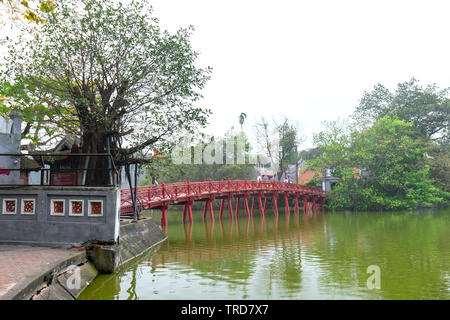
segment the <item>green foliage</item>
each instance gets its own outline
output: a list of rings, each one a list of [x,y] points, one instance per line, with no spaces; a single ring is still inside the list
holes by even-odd
[[[55,12],[41,28],[38,36],[29,41],[17,43],[10,49],[5,70],[2,76],[2,94],[8,97],[9,108],[23,107],[36,115],[26,119],[31,127],[30,132],[39,132],[33,136],[42,144],[59,134],[70,132],[82,137],[82,152],[105,152],[108,142],[117,165],[150,161],[145,155],[156,148],[162,151],[167,150],[182,136],[193,135],[205,124],[210,111],[199,107],[195,104],[201,97],[200,91],[208,80],[211,69],[196,66],[197,52],[191,47],[190,40],[193,28],[181,28],[173,34],[160,29],[158,21],[145,1],[136,0],[126,4],[101,0],[68,0],[55,3]],[[20,89],[12,94],[10,88]]]
[[[430,167],[426,152],[426,141],[418,136],[413,124],[399,119],[385,116],[376,121],[373,126],[360,131],[353,129],[347,130],[334,123],[328,130],[315,135],[315,142],[323,153],[321,157],[308,161],[309,165],[323,169],[328,168],[336,168],[334,175],[341,180],[332,191],[330,204],[332,208],[381,209],[395,210],[422,207],[429,207],[444,201],[448,194],[439,190],[434,184],[429,173]],[[361,169],[361,173],[353,167]]]
[[[321,156],[321,155],[320,151],[316,148],[311,148],[313,149],[304,150],[300,151],[298,157],[303,159],[306,160],[310,160],[315,158]]]
[[[449,137],[450,105],[450,100],[448,96],[448,89],[441,90],[434,85],[429,85],[425,87],[421,86],[417,80],[413,78],[411,80],[398,84],[395,94],[391,92],[381,84],[377,84],[371,92],[365,92],[354,114],[354,118],[359,121],[373,123],[384,116],[395,117],[408,122],[412,122],[419,133],[425,137],[430,138],[434,138],[441,141],[448,141]]]
[[[438,187],[448,192],[450,189],[450,138],[449,134],[450,122],[450,101],[448,88],[441,90],[434,84],[423,87],[416,79],[412,78],[411,80],[398,84],[395,92],[391,92],[381,84],[376,85],[371,92],[365,92],[353,116],[360,124],[372,125],[376,121],[385,116],[394,117],[412,123],[418,135],[427,142],[426,148],[429,157],[430,171],[430,175]]]
[[[427,147],[428,157],[429,155],[430,170],[430,174],[433,179],[440,188],[446,192],[450,192],[450,143],[446,143],[438,144],[430,141]]]
[[[305,184],[303,184],[309,187],[320,188],[322,186],[322,182],[317,172],[316,174],[314,174],[313,178]]]

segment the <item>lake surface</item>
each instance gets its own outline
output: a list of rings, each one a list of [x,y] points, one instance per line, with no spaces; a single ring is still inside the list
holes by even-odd
[[[278,219],[270,210],[262,220],[259,215],[249,219],[241,212],[239,219],[217,219],[213,225],[202,222],[202,212],[194,212],[194,226],[181,224],[181,211],[169,212],[168,239],[157,250],[131,262],[114,275],[100,275],[83,293],[79,299],[310,299],[450,299],[450,210],[404,213],[382,213],[378,212],[295,214],[285,217],[283,208]]]

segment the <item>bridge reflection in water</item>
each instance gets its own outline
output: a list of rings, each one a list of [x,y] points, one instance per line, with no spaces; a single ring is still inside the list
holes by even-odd
[[[177,212],[169,214],[168,239],[158,250],[131,262],[116,274],[99,276],[82,294],[80,299],[320,299],[450,299],[450,278],[448,272],[450,268],[450,210],[435,212],[382,213],[378,212],[295,214],[277,216],[269,208],[265,217],[258,215],[248,218],[242,215],[238,218],[202,222],[202,210],[195,212],[196,224],[180,224]],[[371,290],[367,289],[367,268],[371,265],[378,265],[381,270],[381,290]]]
[[[282,281],[289,290],[298,290],[302,285],[302,254],[301,245],[311,245],[324,234],[322,213],[318,210],[309,214],[276,215],[268,208],[268,216],[226,218],[210,222],[201,220],[201,211],[195,212],[199,223],[182,224],[176,221],[176,215],[170,216],[173,220],[166,229],[168,240],[162,244],[156,253],[150,253],[127,266],[116,275],[103,275],[96,280],[102,282],[101,287],[92,286],[87,289],[80,298],[111,299],[209,299],[198,292],[194,293],[195,297],[191,297],[197,280],[214,292],[212,299],[220,299],[225,298],[236,299],[235,293],[227,292],[229,286],[242,287],[239,291],[243,298],[249,298],[246,287],[255,272],[270,272],[273,283]],[[286,251],[282,259],[277,259],[276,254],[281,251]],[[160,279],[157,285],[152,278],[159,278],[168,277],[165,281]],[[142,288],[147,292],[142,295]],[[270,265],[266,271],[264,267]],[[267,282],[268,286],[274,285]]]

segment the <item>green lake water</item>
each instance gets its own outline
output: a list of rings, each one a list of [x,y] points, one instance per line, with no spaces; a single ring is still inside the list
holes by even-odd
[[[181,211],[169,212],[168,239],[157,249],[127,264],[116,274],[98,276],[78,299],[314,299],[450,299],[450,210],[435,211],[382,213],[378,212],[302,214],[286,216],[281,208],[277,219],[272,212],[268,212],[265,219],[261,219],[259,214],[249,220],[242,211],[238,219],[220,221],[217,217],[215,223],[202,223],[202,212],[194,212],[194,226],[181,224]],[[369,289],[368,284],[377,284],[372,280],[378,275],[380,288]],[[379,273],[374,274],[372,268],[379,268]]]

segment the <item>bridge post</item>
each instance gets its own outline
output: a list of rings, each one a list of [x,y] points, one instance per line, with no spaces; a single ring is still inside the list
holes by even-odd
[[[278,215],[278,195],[274,193],[272,196],[273,204],[274,208],[274,212],[277,217]]]
[[[219,216],[221,220],[222,219],[224,207],[224,200],[226,199],[222,198],[221,201]]]
[[[236,197],[236,212],[235,214],[237,218],[239,214],[239,212],[240,198],[238,197]]]
[[[243,198],[244,202],[244,205],[246,212],[247,217],[251,216],[250,215],[248,203],[247,198],[248,200],[248,194],[246,194],[246,196],[245,194]]]
[[[203,213],[203,221],[207,221],[206,220],[207,211],[209,207],[209,201],[207,198],[205,201]]]
[[[265,217],[265,213],[261,198],[261,194],[258,194],[258,200],[260,211],[262,217]]]
[[[251,211],[251,215],[254,216],[255,199],[255,196],[252,196],[252,200]]]
[[[186,219],[187,209],[187,204],[184,204],[183,213],[182,220],[184,225]]]
[[[264,212],[265,212],[267,208],[268,198],[269,197],[265,197],[264,200]]]
[[[313,198],[313,202],[312,206],[313,204],[313,210],[315,214],[317,210],[317,197],[315,197]]]
[[[306,215],[308,212],[308,205],[307,196],[304,196],[303,199],[303,210]]]
[[[296,215],[299,214],[299,210],[298,197],[299,199],[298,195],[295,195],[294,200],[294,212]]]
[[[289,199],[289,194],[287,193],[284,194],[285,206],[285,212],[288,217],[290,214]]]
[[[163,205],[161,208],[162,213],[161,218],[161,224],[162,226],[166,226],[168,225],[167,216],[167,211],[169,207],[169,205]]]
[[[194,201],[190,200],[189,200],[185,203],[183,213],[183,224],[185,223],[186,217],[186,213],[189,217],[189,221],[192,225],[193,221],[192,210],[191,206],[193,205]]]
[[[189,200],[188,205],[188,212],[189,220],[190,224],[193,224],[193,217],[192,210],[192,206],[194,202],[195,201]]]
[[[213,199],[208,202],[209,204],[210,217],[211,223],[215,222],[214,221],[214,214],[213,207],[212,202],[213,204],[214,199]],[[212,226],[211,224],[211,229],[212,227]]]
[[[230,195],[229,194],[227,199],[228,203],[228,207],[230,219],[233,219],[233,215],[232,202],[232,196]]]

